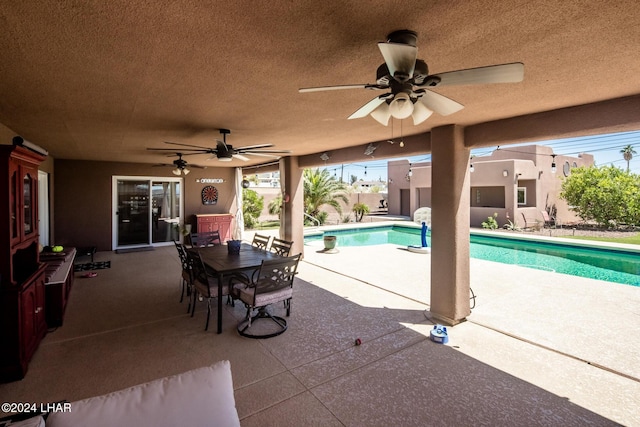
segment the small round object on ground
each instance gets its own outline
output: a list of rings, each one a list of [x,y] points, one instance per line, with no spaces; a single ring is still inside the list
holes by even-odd
[[[358,346],[362,344],[362,342],[360,338],[357,338],[355,341],[355,345]]]

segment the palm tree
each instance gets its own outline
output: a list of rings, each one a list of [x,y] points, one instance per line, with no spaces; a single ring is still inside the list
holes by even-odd
[[[627,172],[631,171],[630,170],[630,162],[632,159],[634,154],[638,154],[636,152],[631,145],[628,145],[625,147],[619,152],[623,154],[623,157],[626,162],[627,160]]]
[[[344,193],[345,189],[344,183],[340,182],[325,169],[317,169],[313,170],[309,169],[305,169],[303,174],[304,198],[304,209],[306,213],[314,218],[319,218],[320,211],[320,207],[324,205],[328,205],[332,207],[340,214],[342,214],[342,210],[340,202],[348,203],[348,199]]]

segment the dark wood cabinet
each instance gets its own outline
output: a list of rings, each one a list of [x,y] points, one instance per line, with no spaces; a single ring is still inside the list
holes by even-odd
[[[229,214],[197,214],[196,217],[197,232],[204,232],[219,231],[222,243],[232,239],[232,225],[233,215]]]
[[[4,382],[23,378],[26,373],[29,362],[46,332],[44,273],[45,267],[39,260],[38,209],[38,167],[45,157],[21,146],[0,145],[0,167],[9,173],[0,175],[0,348],[0,380]]]

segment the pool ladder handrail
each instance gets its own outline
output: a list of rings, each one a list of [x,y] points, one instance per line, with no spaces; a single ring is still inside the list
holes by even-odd
[[[303,213],[303,215],[311,220],[317,224],[316,227],[320,227],[320,221],[316,218],[306,213]]]

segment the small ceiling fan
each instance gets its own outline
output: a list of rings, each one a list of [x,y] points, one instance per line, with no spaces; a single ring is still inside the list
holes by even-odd
[[[412,117],[415,126],[423,122],[434,112],[444,116],[454,113],[464,108],[462,104],[428,89],[433,87],[459,85],[498,83],[511,83],[522,82],[524,75],[524,65],[520,63],[513,63],[474,68],[429,75],[426,61],[417,58],[417,33],[410,30],[398,30],[387,35],[387,41],[377,43],[385,62],[377,68],[376,83],[370,84],[356,84],[303,88],[299,89],[300,93],[349,89],[389,90],[389,92],[374,98],[351,115],[348,119],[362,118],[370,114],[377,121],[387,127],[390,117],[401,119]]]
[[[245,161],[251,160],[247,155],[260,156],[273,158],[277,158],[281,156],[279,155],[292,153],[288,150],[264,150],[274,145],[272,144],[261,144],[236,148],[231,145],[226,143],[226,136],[232,132],[227,129],[220,129],[220,132],[223,136],[223,140],[217,140],[216,147],[212,148],[172,142],[164,142],[167,144],[181,146],[183,151],[190,151],[185,154],[212,154],[212,158],[216,158],[220,161],[230,161],[234,158]],[[148,150],[161,151],[174,151],[174,149],[148,148]]]
[[[190,173],[189,167],[194,168],[200,168],[204,169],[205,167],[197,165],[189,165],[186,161],[182,159],[183,154],[176,151],[175,155],[179,157],[171,163],[173,164],[157,164],[153,166],[165,166],[174,167],[172,173],[176,175],[186,175]]]

